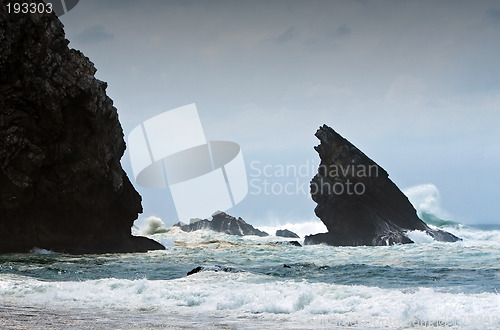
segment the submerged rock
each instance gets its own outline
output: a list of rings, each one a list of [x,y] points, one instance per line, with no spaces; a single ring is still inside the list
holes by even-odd
[[[300,236],[293,232],[287,229],[283,229],[285,230],[277,230],[275,234],[275,236],[290,238],[300,238]]]
[[[199,266],[193,269],[187,273],[187,276],[198,273],[204,271],[224,272],[235,273],[243,272],[243,270],[238,269],[231,267],[225,266],[216,265],[212,266]]]
[[[133,252],[165,248],[160,244],[147,238],[131,236],[131,228],[134,221],[142,210],[141,197],[133,187],[119,162],[126,148],[116,109],[105,91],[107,84],[94,78],[96,70],[92,62],[79,51],[68,48],[62,24],[54,14],[9,14],[3,4],[0,8],[0,253],[11,252],[28,252],[34,247],[54,251],[73,253]]]
[[[223,212],[218,211],[212,215],[212,220],[206,220],[208,219],[200,220],[198,219],[188,225],[184,224],[181,222],[173,225],[184,231],[189,232],[200,230],[211,230],[224,233],[231,235],[236,235],[240,236],[253,235],[264,237],[270,235],[267,233],[259,230],[247,223],[242,219],[233,217]]]
[[[299,242],[294,240],[295,241],[280,241],[272,242],[269,244],[280,245],[289,245],[293,246],[302,247],[302,246]]]
[[[314,148],[319,154],[321,161],[318,172],[311,182],[311,191],[312,199],[317,203],[315,213],[327,227],[328,233],[305,236],[304,244],[315,244],[324,243],[336,246],[375,245],[386,245],[412,243],[406,234],[407,231],[418,230],[423,231],[438,241],[453,242],[461,239],[447,232],[429,228],[423,221],[418,218],[416,211],[408,199],[389,178],[387,172],[358,149],[328,126],[322,125],[315,134],[321,143]]]

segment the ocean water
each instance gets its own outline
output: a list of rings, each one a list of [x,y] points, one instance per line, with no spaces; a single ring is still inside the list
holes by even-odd
[[[234,236],[208,231],[186,233],[176,228],[163,228],[157,220],[152,220],[144,230],[167,247],[166,251],[156,251],[142,254],[66,255],[38,249],[29,254],[14,254],[0,255],[0,323],[6,329],[61,328],[198,328],[259,329],[267,327],[294,329],[331,328],[377,329],[394,328],[447,328],[496,329],[500,327],[500,226],[476,228],[447,222],[445,229],[464,239],[456,243],[436,243],[424,233],[414,232],[410,234],[416,244],[375,247],[333,247],[320,245],[299,247],[273,243],[287,239],[275,237]],[[187,272],[198,266],[206,267],[204,271],[188,276]],[[223,266],[231,271],[220,271]]]

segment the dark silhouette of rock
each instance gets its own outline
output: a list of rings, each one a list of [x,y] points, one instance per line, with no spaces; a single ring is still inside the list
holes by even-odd
[[[198,230],[211,230],[224,233],[231,235],[246,236],[244,235],[268,236],[268,233],[259,230],[247,223],[242,219],[233,217],[223,212],[218,211],[212,215],[212,220],[208,220],[206,219],[193,222],[187,225],[180,222],[174,225],[187,232],[190,232]]]
[[[384,245],[413,243],[406,235],[407,231],[418,230],[423,231],[438,241],[453,242],[460,239],[445,231],[431,229],[422,221],[418,217],[416,211],[407,198],[389,178],[387,172],[379,166],[353,145],[328,126],[322,125],[315,134],[321,143],[314,148],[319,154],[321,161],[317,175],[311,180],[311,193],[313,200],[318,204],[314,211],[328,229],[328,233],[305,236],[305,244],[315,244],[324,243],[336,246],[375,245]]]
[[[289,238],[300,238],[300,236],[299,236],[293,232],[289,230],[285,229],[283,230],[277,230],[275,236],[277,236]]]
[[[187,273],[187,276],[204,271],[224,272],[234,273],[243,272],[242,270],[231,267],[216,265],[212,266],[199,266],[193,269]]]
[[[303,247],[302,246],[298,241],[276,241],[278,242],[273,242],[269,244],[282,245],[290,245],[299,247]]]
[[[34,246],[52,251],[75,253],[131,252],[165,248],[160,244],[147,238],[131,236],[131,228],[134,221],[142,210],[141,198],[130,182],[119,163],[125,149],[122,129],[113,102],[105,93],[107,84],[94,78],[96,70],[92,62],[79,51],[68,48],[62,24],[54,14],[7,14],[3,3],[0,7],[0,253],[11,252],[29,252]]]

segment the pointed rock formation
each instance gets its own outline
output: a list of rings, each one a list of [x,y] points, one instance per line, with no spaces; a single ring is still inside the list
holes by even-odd
[[[288,238],[300,238],[300,236],[293,232],[287,229],[283,229],[285,230],[277,230],[275,234],[275,236],[283,237]]]
[[[178,227],[184,231],[189,232],[199,230],[211,230],[224,233],[231,235],[245,236],[247,235],[268,236],[268,233],[259,230],[247,223],[242,219],[233,217],[223,212],[219,211],[212,215],[212,220],[203,219],[205,220],[198,219],[188,225],[181,222],[174,225],[174,226]]]
[[[328,126],[322,125],[315,134],[321,143],[314,148],[319,154],[321,161],[318,172],[312,180],[310,185],[312,198],[318,204],[314,211],[328,229],[328,233],[305,236],[305,244],[315,244],[324,243],[335,246],[378,245],[388,245],[412,242],[405,233],[409,231],[416,230],[423,231],[438,241],[454,242],[460,239],[445,231],[431,229],[422,221],[418,217],[416,211],[408,199],[389,178],[387,172],[358,149]]]
[[[165,248],[158,243],[143,237],[132,237],[131,230],[133,223],[142,209],[140,196],[133,187],[119,162],[126,148],[116,109],[105,91],[107,84],[94,78],[96,70],[92,62],[79,51],[68,48],[62,24],[54,14],[9,14],[2,3],[0,7],[0,253],[11,252],[29,252],[33,247],[62,252],[79,253],[131,252]]]

